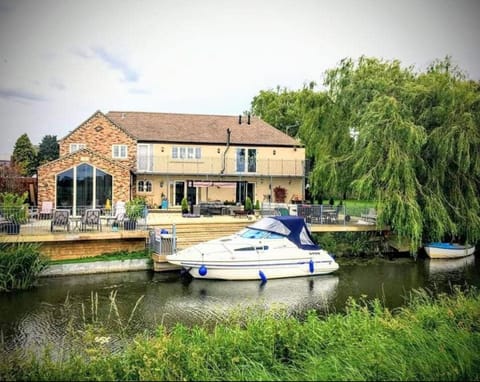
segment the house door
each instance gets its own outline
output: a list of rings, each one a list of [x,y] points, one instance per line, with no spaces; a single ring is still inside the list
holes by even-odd
[[[236,191],[236,202],[239,203],[244,204],[245,202],[246,197],[249,196],[253,204],[255,202],[254,199],[254,185],[253,183],[249,183],[245,181],[240,181],[242,182],[237,182]]]
[[[175,186],[174,201],[174,205],[181,205],[181,202],[183,198],[185,195],[185,182],[183,181],[175,181]]]

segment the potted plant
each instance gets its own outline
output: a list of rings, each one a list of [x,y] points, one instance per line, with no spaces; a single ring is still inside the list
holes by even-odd
[[[188,214],[189,212],[189,208],[187,199],[184,197],[181,201],[181,208],[182,214]]]
[[[137,220],[143,215],[143,211],[146,205],[144,199],[139,197],[136,197],[126,203],[126,214],[127,218],[124,222],[124,230],[136,230]]]
[[[284,203],[286,198],[286,190],[285,188],[281,186],[278,186],[273,189],[274,193],[275,202],[280,203]]]
[[[253,206],[251,198],[247,196],[245,200],[245,202],[244,209],[247,214],[251,214],[253,211]]]
[[[5,225],[6,230],[8,234],[19,234],[20,230],[20,225],[27,222],[28,218],[28,206],[26,202],[28,195],[27,191],[21,195],[15,194],[16,193],[5,192],[5,193],[0,194],[1,215],[8,221]]]
[[[258,199],[257,199],[255,203],[254,210],[255,215],[257,218],[260,214],[260,203]]]

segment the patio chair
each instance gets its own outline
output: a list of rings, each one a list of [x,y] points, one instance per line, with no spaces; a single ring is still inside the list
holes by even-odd
[[[96,229],[101,231],[102,230],[101,223],[101,213],[100,209],[86,209],[81,221],[81,231],[85,231],[88,228]]]
[[[61,227],[65,229],[69,232],[70,230],[70,224],[69,220],[70,216],[70,210],[64,209],[56,209],[54,210],[53,211],[50,229],[52,233],[56,227]]]
[[[120,224],[124,222],[126,213],[126,205],[124,201],[117,201],[115,205],[114,215],[112,221],[112,228],[114,225],[118,227]]]
[[[53,202],[51,201],[43,201],[41,206],[41,210],[39,212],[39,218],[42,219],[48,219],[52,217],[53,206]]]

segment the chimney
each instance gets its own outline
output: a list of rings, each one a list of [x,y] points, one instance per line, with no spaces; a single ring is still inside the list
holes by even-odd
[[[249,112],[248,117],[247,124],[250,124],[250,114]]]
[[[238,123],[241,124],[242,122],[242,117],[243,116],[239,115]]]

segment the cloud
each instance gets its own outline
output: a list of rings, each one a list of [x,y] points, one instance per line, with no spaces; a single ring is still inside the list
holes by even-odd
[[[137,82],[139,78],[139,74],[125,62],[119,58],[106,51],[103,47],[93,47],[92,49],[96,57],[98,58],[110,66],[112,69],[120,71],[123,76],[123,79],[128,82]]]
[[[60,80],[57,78],[51,78],[49,82],[49,85],[53,88],[57,90],[64,91],[66,88],[65,84]]]
[[[44,97],[34,93],[18,89],[0,88],[0,98],[21,102],[31,101],[38,102],[42,102],[48,100]]]
[[[147,95],[151,94],[151,91],[147,89],[136,88],[132,88],[128,90],[128,93],[136,95]]]

